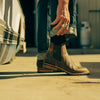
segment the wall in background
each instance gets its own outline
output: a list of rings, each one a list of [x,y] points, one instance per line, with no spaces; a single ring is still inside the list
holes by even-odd
[[[100,0],[77,0],[78,4],[78,22],[80,23],[82,21],[88,21],[90,23],[91,27],[91,36],[92,44],[93,48],[100,48]]]

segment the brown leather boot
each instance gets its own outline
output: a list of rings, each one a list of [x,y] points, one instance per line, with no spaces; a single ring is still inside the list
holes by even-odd
[[[59,69],[57,67],[55,71],[55,68],[47,69],[49,68],[43,67],[43,61],[45,54],[45,50],[44,52],[38,53],[37,60],[37,69],[38,73],[47,73],[51,72],[49,73],[54,72],[63,72]],[[53,69],[54,69],[54,70],[53,71]]]
[[[43,67],[50,70],[55,70],[55,71],[59,69],[69,74],[74,75],[80,75],[89,74],[90,73],[88,69],[84,67],[75,65],[72,61],[70,57],[67,52],[66,47],[66,45],[65,44],[57,45],[56,45],[52,43],[50,43],[50,45],[47,52],[46,52],[43,63]]]

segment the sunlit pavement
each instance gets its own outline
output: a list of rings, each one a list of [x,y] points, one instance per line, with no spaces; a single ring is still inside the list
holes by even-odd
[[[74,61],[74,62],[78,64],[81,63],[82,65],[87,67],[91,72],[91,74],[90,75],[76,76],[67,75],[67,74],[63,72],[51,73],[37,73],[37,68],[36,64],[37,58],[37,53],[35,49],[34,51],[32,51],[23,55],[24,54],[20,55],[22,54],[17,55],[13,62],[10,64],[0,65],[0,100],[100,100],[100,54],[93,54],[75,55],[71,55],[71,57]]]

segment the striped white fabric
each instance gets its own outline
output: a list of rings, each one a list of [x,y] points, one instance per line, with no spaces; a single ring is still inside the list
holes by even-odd
[[[20,4],[19,0],[0,0],[0,64],[2,64],[10,62],[14,57],[16,53],[16,51],[17,53],[19,49],[16,48],[22,47],[19,45],[22,45],[25,39],[25,18]]]
[[[11,61],[15,55],[16,51],[16,45],[8,44],[10,45],[4,44],[0,44],[0,64],[2,64],[7,63]]]

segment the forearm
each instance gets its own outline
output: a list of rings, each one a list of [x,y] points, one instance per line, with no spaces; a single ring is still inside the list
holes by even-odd
[[[68,8],[69,2],[69,0],[58,0],[58,5],[60,5],[64,7],[64,8]]]
[[[69,4],[69,0],[58,0],[58,4],[67,5]]]

